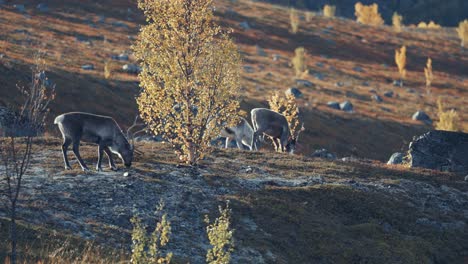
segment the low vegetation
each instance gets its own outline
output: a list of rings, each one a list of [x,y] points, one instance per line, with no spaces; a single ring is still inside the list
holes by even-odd
[[[294,8],[290,8],[290,17],[291,31],[294,35],[295,34],[298,32],[300,23],[300,19],[297,10]]]
[[[458,113],[454,109],[446,110],[445,111],[445,106],[443,105],[442,100],[440,97],[437,102],[438,109],[437,114],[439,119],[436,123],[435,127],[437,130],[454,131],[459,131],[460,129],[460,118]]]
[[[384,24],[384,21],[381,16],[378,10],[378,4],[366,5],[364,5],[360,2],[359,2],[355,4],[355,16],[357,17],[357,21],[360,23],[367,25],[379,26]]]
[[[395,62],[398,68],[398,70],[400,77],[400,84],[402,87],[403,83],[404,78],[405,80],[406,74],[406,46],[402,46],[399,50],[395,50]]]
[[[392,22],[393,28],[394,28],[396,32],[401,32],[403,24],[402,21],[403,21],[403,17],[396,12],[395,12],[392,17]]]
[[[323,8],[323,15],[326,17],[330,18],[335,17],[336,10],[336,6],[332,5],[325,5]]]
[[[468,39],[468,19],[464,19],[466,20],[460,22],[457,29],[456,30],[461,41],[461,46],[464,47],[465,47],[465,44]]]
[[[299,77],[303,75],[307,74],[307,69],[308,71],[306,60],[306,51],[304,47],[299,47],[295,49],[295,55],[291,61],[295,71],[296,77]]]
[[[418,28],[427,29],[437,29],[441,28],[441,26],[432,21],[428,22],[430,23],[422,22],[420,22],[417,26]]]
[[[229,202],[227,202],[226,207],[222,208],[220,205],[219,212],[220,216],[211,223],[209,217],[205,215],[205,222],[208,226],[207,227],[207,233],[208,237],[211,247],[208,251],[206,257],[207,263],[212,264],[227,264],[231,263],[231,254],[234,250],[234,231],[231,226],[232,226],[231,221],[232,210],[229,206]]]

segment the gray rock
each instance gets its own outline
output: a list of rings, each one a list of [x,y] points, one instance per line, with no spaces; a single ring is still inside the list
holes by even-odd
[[[409,144],[410,164],[411,167],[419,167],[444,171],[468,173],[468,133],[457,132],[441,131],[433,130],[417,138]]]
[[[370,85],[371,84],[367,81],[363,81],[365,82],[362,82],[362,86],[369,87]]]
[[[464,179],[464,180],[468,182],[468,175],[466,175]]]
[[[244,21],[239,24],[239,25],[242,29],[246,30],[250,30],[251,28],[251,27],[247,21]]]
[[[342,82],[339,82],[335,83],[335,86],[338,87],[343,87],[344,85],[344,83]]]
[[[258,45],[256,45],[256,52],[258,56],[263,56],[263,57],[267,56],[267,55],[263,48]]]
[[[313,83],[307,80],[301,79],[297,79],[295,80],[296,84],[296,85],[304,87],[313,87]]]
[[[312,74],[316,79],[321,80],[321,81],[325,79],[324,74],[317,72]]]
[[[281,58],[282,57],[278,54],[274,54],[272,55],[273,61],[279,61]]]
[[[245,65],[244,67],[243,65],[244,72],[248,73],[252,73],[254,72],[254,68],[253,67],[249,65]]]
[[[415,90],[411,88],[407,88],[406,91],[409,93],[415,93],[416,91]]]
[[[332,153],[325,149],[318,149],[320,150],[315,150],[314,153],[311,154],[311,157],[315,157],[329,159],[336,159],[336,155]]]
[[[379,95],[375,94],[373,94],[371,97],[374,101],[379,102],[377,103],[383,102],[382,96],[381,98]]]
[[[49,6],[45,3],[40,3],[36,6],[36,10],[37,9],[41,12],[48,12],[49,10]]]
[[[111,24],[115,27],[119,27],[126,28],[128,27],[127,24],[123,23],[125,22],[120,21],[116,21]]]
[[[404,83],[400,80],[394,80],[393,83],[394,87],[395,86],[401,87],[403,84]]]
[[[393,97],[394,93],[393,91],[386,91],[384,94],[384,96],[389,97],[389,98]]]
[[[390,158],[387,163],[388,165],[392,165],[401,164],[403,163],[404,154],[399,152],[395,152],[397,153],[392,154]]]
[[[292,87],[287,90],[286,90],[285,94],[287,95],[291,94],[292,95],[296,98],[302,98],[303,96],[302,92],[297,88],[296,87]]]
[[[26,11],[25,6],[26,5],[20,4],[16,4],[12,6],[19,12],[24,12]]]
[[[342,111],[351,112],[353,111],[353,106],[351,102],[349,101],[345,101],[340,104],[340,108]]]
[[[81,68],[84,70],[94,70],[94,65],[92,64],[84,64],[86,65],[82,65]]]
[[[324,63],[320,62],[318,62],[317,61],[316,66],[322,68],[324,67]]]
[[[137,66],[139,65],[131,64],[126,64],[122,66],[122,70],[127,73],[132,74],[137,74],[141,72],[141,67]]]
[[[425,112],[420,110],[420,111],[415,112],[412,117],[413,120],[421,121],[427,124],[432,124],[432,120],[431,119]]]
[[[359,66],[355,66],[353,69],[354,71],[359,72],[364,72],[363,68]]]
[[[122,61],[127,61],[129,60],[129,56],[127,54],[123,53],[118,55],[114,55],[113,54],[112,59]]]
[[[331,101],[327,103],[327,106],[333,109],[341,110],[340,109],[340,105],[339,103],[334,101]]]

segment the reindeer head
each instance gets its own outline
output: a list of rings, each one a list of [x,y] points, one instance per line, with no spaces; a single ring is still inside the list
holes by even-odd
[[[133,123],[127,130],[127,144],[128,146],[124,148],[121,152],[122,159],[126,167],[130,167],[133,159],[134,153],[141,155],[142,155],[142,152],[138,151],[135,147],[135,138],[137,134],[143,133],[147,131],[147,127],[146,124],[142,123],[138,123],[139,116],[137,115]],[[131,130],[142,126],[144,127],[135,132],[131,133]]]
[[[301,128],[301,129],[298,130],[296,134],[291,136],[290,140],[288,140],[288,144],[286,146],[286,151],[290,153],[290,154],[294,154],[294,153],[296,149],[296,145],[299,139],[300,134],[304,131],[305,131],[304,124],[303,122]]]

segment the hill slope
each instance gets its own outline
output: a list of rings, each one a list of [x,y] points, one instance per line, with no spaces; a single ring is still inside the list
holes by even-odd
[[[468,234],[467,229],[468,187],[462,176],[396,167],[387,167],[375,162],[364,161],[332,162],[324,160],[295,157],[290,155],[230,150],[218,150],[204,160],[198,170],[178,166],[171,149],[163,143],[140,143],[137,147],[146,154],[137,158],[130,176],[124,177],[122,172],[82,173],[74,162],[75,171],[63,171],[59,139],[44,138],[35,147],[36,154],[31,172],[25,179],[23,193],[29,200],[20,207],[19,216],[26,230],[22,236],[30,239],[19,244],[23,247],[33,243],[35,251],[43,247],[55,252],[50,240],[59,241],[57,248],[72,247],[75,253],[81,242],[86,240],[108,249],[107,253],[123,250],[129,252],[131,227],[130,218],[137,213],[152,229],[156,217],[154,211],[161,198],[165,203],[165,210],[173,227],[169,248],[175,255],[176,263],[203,263],[208,246],[203,219],[207,213],[214,219],[217,206],[229,199],[233,212],[233,227],[235,231],[236,248],[232,263],[463,263],[468,258]],[[88,165],[95,162],[95,147],[82,147],[82,154]],[[0,241],[0,262],[8,245]],[[66,244],[60,238],[66,235],[72,236]],[[5,224],[0,230],[3,235],[8,231]]]
[[[405,29],[402,33],[394,33],[390,27],[370,27],[357,24],[353,21],[339,18],[331,19],[316,16],[309,22],[301,21],[300,30],[296,35],[289,32],[289,15],[286,8],[264,3],[239,0],[234,3],[223,1],[216,1],[216,14],[221,24],[234,29],[234,37],[242,52],[245,66],[249,66],[243,74],[242,88],[242,108],[248,112],[252,107],[266,106],[267,97],[275,91],[283,91],[292,86],[297,86],[292,68],[288,65],[296,47],[303,46],[307,49],[307,62],[310,74],[303,77],[313,83],[312,87],[298,87],[305,96],[299,102],[307,130],[302,137],[302,153],[307,154],[318,148],[326,148],[340,156],[356,156],[381,160],[386,160],[393,152],[405,149],[412,138],[432,128],[410,119],[416,110],[424,110],[435,120],[436,98],[442,96],[448,107],[457,109],[461,116],[462,129],[468,130],[468,111],[463,99],[467,97],[468,85],[466,73],[468,62],[466,51],[460,48],[454,29],[428,30]],[[133,1],[115,1],[48,1],[49,11],[43,12],[35,8],[39,1],[27,1],[24,13],[9,3],[0,6],[0,54],[0,104],[19,104],[20,98],[15,86],[17,82],[26,83],[30,77],[29,68],[37,51],[44,51],[49,67],[49,76],[57,85],[57,99],[51,106],[52,116],[67,111],[85,111],[114,116],[123,127],[130,124],[137,111],[134,98],[138,91],[137,76],[124,73],[120,68],[125,62],[112,60],[111,56],[124,52],[129,53],[132,42],[143,19]],[[408,45],[408,79],[403,87],[394,87],[391,82],[398,77],[393,60],[394,50],[402,45]],[[430,95],[425,94],[423,70],[427,56],[432,58],[436,77]],[[354,114],[347,113],[326,107],[328,100],[341,102],[347,100],[354,104]],[[113,73],[110,79],[104,79],[104,65],[107,61]],[[83,64],[94,64],[94,71],[80,69]],[[374,93],[384,98],[380,104],[371,98]],[[57,130],[49,120],[50,134],[57,134]],[[391,99],[382,95],[387,91],[392,91],[394,95]],[[246,30],[239,25],[245,21],[251,26]]]

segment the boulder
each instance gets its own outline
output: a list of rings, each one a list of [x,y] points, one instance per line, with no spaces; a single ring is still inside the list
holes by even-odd
[[[82,65],[81,68],[84,70],[94,70],[94,65],[92,64],[84,64],[86,65]]]
[[[292,87],[287,90],[286,90],[285,94],[287,95],[291,94],[292,95],[296,98],[300,98],[304,96],[303,95],[301,91],[297,88],[296,87]]]
[[[334,101],[331,101],[327,103],[327,106],[333,109],[340,110],[340,105],[339,103]]]
[[[352,112],[353,110],[353,106],[351,102],[347,101],[343,102],[340,105],[340,109],[347,112]]]
[[[379,95],[375,94],[373,94],[371,97],[374,101],[379,102],[377,103],[383,102],[382,96],[381,98]]]
[[[278,54],[273,54],[272,57],[273,61],[279,61],[281,58],[282,57]]]
[[[403,162],[404,154],[399,152],[395,152],[397,153],[392,154],[390,158],[387,163],[389,165],[402,164]]]
[[[415,112],[412,117],[413,120],[421,121],[427,124],[432,124],[432,120],[431,119],[425,112],[420,110],[420,111]]]
[[[246,30],[250,30],[251,28],[251,27],[247,21],[244,21],[239,24],[239,25],[242,29]]]
[[[296,85],[304,87],[313,87],[313,83],[307,80],[301,79],[296,79]]]
[[[444,171],[468,173],[468,134],[460,132],[440,131],[434,130],[436,131],[431,131],[417,138],[411,142],[409,146],[410,162],[410,167],[419,167]]]
[[[336,159],[336,155],[332,153],[325,149],[317,149],[319,150],[315,150],[314,153],[311,154],[311,157],[315,157],[329,159]]]
[[[122,66],[122,70],[127,73],[132,74],[137,74],[141,72],[141,67],[137,66],[139,65],[131,64],[126,64]]]
[[[48,12],[49,10],[49,8],[47,4],[45,3],[40,3],[36,6],[36,10],[37,9],[41,12]]]
[[[256,52],[258,56],[262,56],[263,57],[267,56],[267,55],[263,48],[258,45],[256,45]]]
[[[385,97],[389,97],[389,98],[393,97],[394,93],[393,91],[386,91],[384,94]]]
[[[25,6],[26,5],[20,4],[16,4],[12,6],[19,12],[24,12],[26,11]]]
[[[114,55],[113,54],[112,59],[122,61],[127,61],[129,60],[129,56],[127,54],[123,53],[118,55]]]
[[[244,65],[246,66],[243,66],[244,72],[249,73],[253,73],[255,71],[253,67],[248,65]]]
[[[403,82],[400,80],[394,80],[393,82],[393,86],[398,86],[399,87],[403,86]]]

